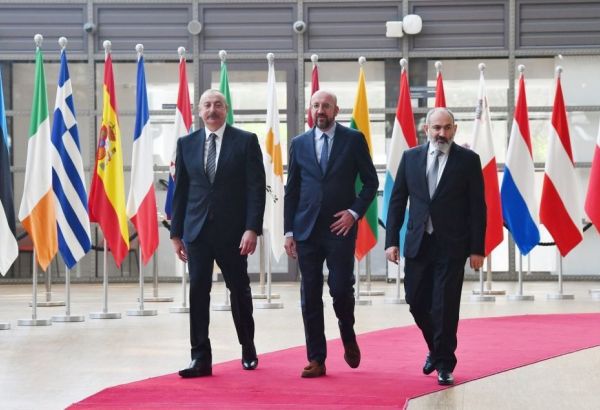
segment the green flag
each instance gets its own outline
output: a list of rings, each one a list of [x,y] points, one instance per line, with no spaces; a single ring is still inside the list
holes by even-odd
[[[219,90],[225,96],[228,109],[226,121],[228,125],[233,125],[234,123],[233,109],[232,104],[229,86],[227,67],[226,63],[223,61],[221,62],[220,81]]]

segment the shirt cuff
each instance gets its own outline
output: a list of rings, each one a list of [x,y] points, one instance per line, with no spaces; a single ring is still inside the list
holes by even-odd
[[[355,220],[355,221],[359,219],[359,215],[357,213],[350,209],[347,209],[348,212],[352,215]]]
[[[286,232],[285,235],[286,238],[290,237],[293,238],[293,233],[291,230],[290,232]]]

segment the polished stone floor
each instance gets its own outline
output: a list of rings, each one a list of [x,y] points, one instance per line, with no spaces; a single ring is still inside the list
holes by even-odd
[[[12,329],[0,331],[0,409],[61,409],[109,386],[174,372],[188,363],[188,318],[186,314],[169,313],[169,307],[181,305],[181,287],[177,283],[160,284],[159,295],[175,297],[173,303],[145,303],[145,307],[158,310],[158,316],[140,317],[126,316],[126,310],[138,308],[139,287],[135,284],[110,284],[109,297],[109,310],[123,313],[121,319],[104,320],[90,319],[88,314],[102,309],[102,286],[97,284],[77,284],[72,287],[72,314],[82,314],[87,317],[82,323],[57,323],[44,327],[25,327],[17,325],[17,320],[31,318],[31,286],[1,284],[0,289],[0,322],[9,322]],[[600,347],[564,356],[468,383],[409,401],[409,410],[420,409],[600,409]],[[535,295],[534,302],[509,302],[501,295],[492,303],[471,302],[468,296],[477,283],[465,282],[461,318],[524,314],[600,312],[600,301],[591,299],[588,289],[600,287],[600,282],[564,282],[564,292],[576,295],[574,300],[556,301],[546,300],[546,294],[557,289],[555,282],[525,282],[525,292]],[[299,303],[299,283],[275,283],[273,287],[285,307],[275,310],[255,309],[256,343],[258,354],[304,344],[304,338]],[[385,304],[383,296],[369,297],[373,305],[356,307],[357,333],[397,326],[413,325],[407,305]],[[230,312],[214,310],[211,314],[211,336],[214,363],[239,358],[240,353]],[[326,333],[329,338],[339,337],[330,299],[326,296]],[[43,319],[64,313],[64,307],[39,307],[37,317]],[[395,285],[375,281],[372,289],[385,290],[387,296],[394,296]],[[213,288],[213,302],[221,303],[224,298],[223,285],[217,282]],[[64,300],[64,286],[54,285],[52,300]],[[494,283],[494,288],[515,293],[515,283]],[[45,290],[41,285],[38,290],[38,300],[45,300]],[[299,373],[305,363],[295,363],[298,369]],[[151,295],[152,291],[147,283],[146,294]]]

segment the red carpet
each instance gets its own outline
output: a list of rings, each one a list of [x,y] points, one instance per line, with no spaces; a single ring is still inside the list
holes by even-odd
[[[94,408],[119,409],[131,408],[206,409],[387,409],[404,407],[409,399],[439,390],[435,374],[424,376],[421,369],[427,349],[417,328],[411,326],[384,330],[359,335],[358,341],[362,351],[362,362],[358,369],[350,369],[343,360],[343,349],[339,338],[328,343],[327,376],[319,379],[300,379],[300,372],[306,361],[304,346],[260,355],[259,369],[252,371],[242,371],[239,360],[213,366],[213,377],[182,380],[176,373],[106,389],[72,406],[73,409]],[[456,384],[462,383],[557,356],[600,345],[600,314],[575,314],[571,315],[532,315],[462,320],[459,326],[458,366],[455,371]]]

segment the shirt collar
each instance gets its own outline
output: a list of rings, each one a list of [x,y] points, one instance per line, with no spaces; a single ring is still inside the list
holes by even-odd
[[[213,133],[217,135],[217,139],[220,140],[222,139],[227,123],[224,123],[220,128],[215,131],[210,131],[207,127],[203,127],[205,128],[205,137],[207,141],[211,133]]]
[[[320,139],[323,134],[327,134],[330,138],[333,138],[334,136],[337,123],[335,121],[332,126],[328,129],[324,130],[319,129],[321,128],[315,127],[315,136],[317,140]]]

